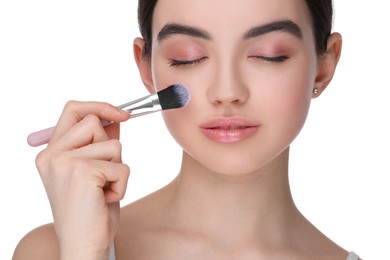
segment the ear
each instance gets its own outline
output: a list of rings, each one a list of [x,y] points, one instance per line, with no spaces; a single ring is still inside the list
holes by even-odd
[[[321,55],[319,59],[319,69],[316,78],[314,86],[317,93],[313,97],[317,97],[324,91],[331,81],[334,75],[338,62],[340,58],[342,46],[342,36],[338,33],[333,33],[328,37],[327,44],[327,49],[325,54]]]
[[[150,58],[146,57],[143,55],[144,51],[145,43],[144,39],[138,37],[134,40],[133,45],[133,49],[135,61],[138,67],[140,75],[144,85],[150,93],[155,93],[156,91],[154,87],[152,74],[151,69],[151,67]]]

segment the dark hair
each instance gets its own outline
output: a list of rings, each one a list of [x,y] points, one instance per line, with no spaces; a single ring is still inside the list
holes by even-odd
[[[312,24],[314,32],[316,43],[316,49],[318,54],[322,54],[326,52],[327,46],[327,39],[331,33],[332,27],[333,9],[333,5],[332,0],[305,0],[311,14],[312,20]]]
[[[332,26],[333,9],[332,0],[305,0],[311,14],[312,19],[312,23],[314,30],[314,35],[316,43],[316,48],[317,54],[322,54],[326,51],[327,45],[327,39],[331,32]],[[138,0],[138,21],[141,34],[145,41],[144,56],[149,57],[151,52],[152,40],[152,19],[155,6],[156,6],[157,0]]]

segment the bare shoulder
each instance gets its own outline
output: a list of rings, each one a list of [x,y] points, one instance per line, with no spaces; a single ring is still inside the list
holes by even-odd
[[[59,259],[59,251],[58,242],[55,230],[53,224],[46,224],[35,229],[30,232],[23,237],[17,246],[14,252],[13,260],[38,260],[42,260],[49,259],[47,260]]]

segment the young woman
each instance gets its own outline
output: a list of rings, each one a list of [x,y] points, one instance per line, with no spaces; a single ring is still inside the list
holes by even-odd
[[[330,240],[310,223],[296,208],[289,188],[288,173],[289,147],[304,125],[311,101],[323,92],[331,80],[340,56],[342,39],[339,33],[331,33],[332,7],[331,0],[246,0],[242,1],[196,0],[139,0],[139,20],[142,37],[134,40],[135,57],[144,85],[152,93],[175,83],[183,83],[191,92],[191,101],[185,108],[163,112],[163,117],[170,132],[183,149],[182,164],[179,174],[169,185],[142,199],[120,209],[118,202],[124,197],[130,168],[122,162],[119,138],[119,123],[126,121],[131,116],[109,104],[96,102],[68,102],[57,125],[56,131],[48,146],[37,157],[36,162],[52,207],[54,223],[37,228],[23,238],[15,251],[14,259],[153,259],[357,259],[357,255],[348,252]],[[103,129],[100,119],[117,122]]]

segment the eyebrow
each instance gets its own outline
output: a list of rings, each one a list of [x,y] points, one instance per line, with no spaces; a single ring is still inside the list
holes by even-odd
[[[175,35],[179,34],[186,35],[207,40],[211,40],[212,39],[211,35],[207,32],[201,29],[189,26],[182,25],[178,24],[172,23],[171,24],[167,24],[162,28],[158,34],[157,39],[160,42],[169,37]]]
[[[245,40],[263,35],[268,33],[280,31],[278,32],[285,32],[290,34],[299,39],[303,39],[303,34],[301,28],[295,23],[290,20],[282,20],[255,27],[252,28],[245,33],[243,39]]]
[[[243,39],[246,40],[260,36],[268,33],[275,32],[286,32],[299,39],[303,39],[303,34],[301,28],[295,23],[290,20],[282,20],[273,22],[263,25],[254,27],[250,29],[244,34]],[[171,36],[180,34],[203,39],[208,40],[212,40],[211,35],[206,31],[199,28],[179,24],[175,23],[169,23],[164,26],[160,31],[157,36],[158,43],[170,37]]]

